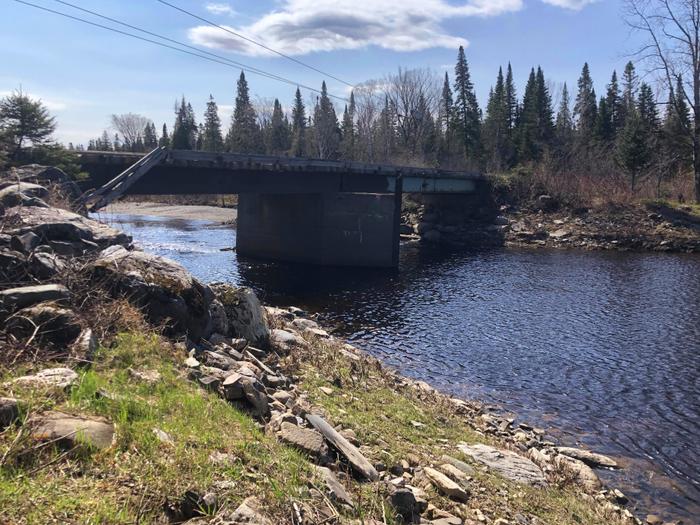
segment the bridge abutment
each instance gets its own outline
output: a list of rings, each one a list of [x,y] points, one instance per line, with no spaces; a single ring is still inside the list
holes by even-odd
[[[237,229],[237,251],[240,255],[281,261],[340,266],[393,267],[398,266],[399,226],[396,196],[391,194],[345,193],[276,194],[241,193],[239,197]]]

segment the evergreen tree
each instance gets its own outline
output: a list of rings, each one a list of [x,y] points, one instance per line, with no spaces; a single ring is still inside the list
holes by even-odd
[[[579,138],[584,145],[592,138],[595,130],[597,107],[597,100],[592,79],[590,75],[588,64],[585,63],[582,70],[581,76],[578,81],[578,92],[574,108],[574,118]]]
[[[448,73],[445,72],[444,80],[441,95],[438,112],[438,128],[440,132],[441,139],[439,156],[443,158],[451,156],[454,145],[454,104],[452,91],[450,85]]]
[[[628,174],[630,178],[631,188],[634,193],[638,180],[643,170],[651,163],[652,153],[647,140],[647,133],[643,122],[635,105],[633,105],[629,108],[627,108],[625,118],[625,125],[618,137],[616,148],[616,156],[619,164]]]
[[[167,127],[168,126],[164,123],[162,127],[162,132],[158,145],[161,147],[166,147],[166,148],[170,147],[170,137],[168,133]]]
[[[158,146],[158,142],[157,133],[153,122],[148,122],[144,128],[143,135],[143,146],[146,151],[150,151],[154,149]]]
[[[650,134],[657,134],[659,127],[658,111],[657,111],[655,98],[651,88],[647,83],[642,83],[639,90],[638,111],[643,124]]]
[[[572,142],[574,134],[574,125],[570,107],[570,99],[566,82],[563,87],[561,99],[556,119],[555,132],[556,142],[561,150],[566,151]]]
[[[220,152],[224,150],[224,145],[221,127],[221,121],[218,112],[218,107],[211,94],[205,112],[203,129],[201,134],[202,138],[200,148],[205,151],[216,152]]]
[[[328,97],[326,84],[324,80],[322,83],[321,93],[314,111],[314,137],[315,153],[322,159],[335,159],[338,155],[340,143],[340,131],[336,114],[332,103]]]
[[[289,136],[289,131],[288,122],[286,122],[282,107],[278,99],[274,99],[273,110],[269,128],[269,152],[276,155],[280,155],[289,150],[290,145]]]
[[[551,144],[554,137],[554,126],[552,104],[551,96],[544,77],[541,67],[538,67],[536,76],[537,92],[537,122],[538,130],[537,137],[540,153]]]
[[[299,88],[296,89],[294,104],[292,111],[292,146],[291,155],[297,157],[303,157],[306,153],[306,118],[305,109]]]
[[[523,97],[522,106],[518,120],[517,133],[517,143],[518,157],[521,162],[531,161],[537,159],[539,155],[539,150],[537,137],[538,133],[538,87],[536,74],[534,68],[532,68],[528,80]]]
[[[511,132],[511,139],[512,137],[512,132],[515,128],[517,116],[517,109],[518,105],[511,64],[509,62],[508,64],[505,82],[505,96],[508,124],[508,128]]]
[[[346,105],[344,110],[341,129],[342,140],[341,145],[341,154],[343,159],[348,160],[355,160],[355,140],[356,136],[355,127],[355,118],[356,106],[353,92],[351,92],[349,106]]]
[[[686,169],[691,169],[693,156],[692,140],[688,131],[691,127],[690,110],[683,95],[682,78],[678,77],[676,88],[670,92],[662,133],[664,151],[670,171],[680,171]]]
[[[35,100],[24,94],[21,90],[17,90],[0,100],[0,150],[5,146],[9,159],[15,159],[20,155],[24,147],[29,145],[40,146],[47,144],[56,128],[56,123],[54,117],[50,116],[48,109],[40,100]]]
[[[375,128],[376,141],[378,146],[378,158],[383,161],[388,161],[392,160],[396,151],[396,138],[397,112],[394,104],[386,94],[384,104],[376,123]]]
[[[595,133],[595,138],[604,146],[612,144],[615,134],[615,130],[611,113],[608,103],[608,97],[601,97],[600,99],[596,116]]]
[[[228,137],[228,150],[239,153],[253,153],[260,152],[262,146],[256,113],[250,100],[248,84],[242,70],[237,85],[237,93],[232,122]]]
[[[613,71],[611,80],[607,87],[606,99],[606,107],[609,117],[610,122],[609,127],[611,128],[614,136],[624,126],[623,117],[624,113],[622,109],[622,100],[619,87],[617,75],[616,71]]]
[[[195,148],[198,128],[195,119],[194,113],[191,104],[187,103],[183,95],[180,104],[176,111],[176,119],[171,140],[173,149],[191,150]]]
[[[626,116],[636,104],[638,81],[634,65],[630,60],[626,65],[623,75],[623,84],[621,105],[620,106],[619,129],[624,126]]]
[[[437,133],[435,122],[430,111],[424,94],[420,93],[415,113],[416,125],[416,152],[420,154],[423,161],[429,164],[434,164],[436,159]]]
[[[503,75],[502,68],[499,68],[496,84],[490,93],[482,130],[482,138],[489,166],[497,171],[509,166],[512,155],[512,149],[509,126],[510,114],[507,97],[506,86]]]
[[[465,55],[463,46],[460,46],[455,71],[455,82],[454,86],[455,100],[454,112],[455,116],[455,126],[466,160],[473,162],[478,161],[480,154],[480,126],[481,115],[471,79],[468,64]]]
[[[116,132],[113,139],[113,147],[114,151],[121,151],[123,147],[119,136]]]

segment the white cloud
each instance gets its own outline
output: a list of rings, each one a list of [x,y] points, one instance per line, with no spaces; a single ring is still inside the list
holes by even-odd
[[[237,14],[230,4],[222,3],[208,3],[205,7],[206,10],[211,13],[217,15],[224,15],[233,16]]]
[[[542,0],[543,2],[554,6],[576,11],[579,11],[588,5],[596,2],[599,0]]]
[[[469,0],[459,5],[454,5],[445,0],[282,0],[279,8],[266,14],[250,25],[227,28],[290,55],[302,55],[318,51],[349,50],[375,46],[396,51],[408,52],[440,47],[452,49],[460,45],[468,45],[468,41],[462,37],[449,34],[441,25],[445,20],[466,17],[486,17],[521,10],[524,0]],[[217,28],[209,26],[198,26],[190,29],[189,38],[195,44],[213,48],[218,48],[253,56],[268,56],[270,52]]]

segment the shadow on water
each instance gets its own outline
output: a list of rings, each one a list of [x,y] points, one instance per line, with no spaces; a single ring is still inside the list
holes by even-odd
[[[413,244],[402,245],[399,271],[367,269],[319,268],[238,258],[234,252],[219,250],[235,245],[235,231],[200,221],[177,221],[148,217],[112,216],[114,224],[130,233],[144,249],[177,260],[203,281],[226,281],[253,287],[269,305],[295,305],[321,315],[324,324],[403,373],[424,380],[451,394],[479,398],[513,412],[526,421],[550,429],[562,442],[585,446],[622,458],[626,468],[617,474],[601,474],[628,494],[639,512],[650,512],[696,524],[700,508],[700,257],[670,254],[494,249],[454,252],[426,249]]]

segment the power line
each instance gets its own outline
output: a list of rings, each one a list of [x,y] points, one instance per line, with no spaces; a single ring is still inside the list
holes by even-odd
[[[197,53],[184,49],[150,39],[111,27],[107,26],[65,13],[31,3],[24,0],[14,0],[15,2],[86,24],[113,32],[159,46],[223,65],[236,69],[240,68],[247,72],[282,82],[320,94],[319,90],[296,82],[292,80],[222,57],[179,42],[124,23],[61,1],[64,5],[70,5],[78,9],[132,28],[150,35],[158,37],[198,51]],[[346,102],[349,102],[345,98],[327,93],[327,96]],[[215,58],[200,54],[200,52],[207,53]]]
[[[244,35],[229,29],[225,27],[168,2],[164,0],[156,0],[159,2],[181,12],[201,21],[251,43],[278,55],[305,67],[344,84],[350,87],[354,87],[354,85],[348,82],[297,59],[274,49],[264,44]]]

